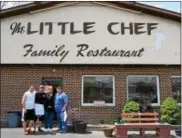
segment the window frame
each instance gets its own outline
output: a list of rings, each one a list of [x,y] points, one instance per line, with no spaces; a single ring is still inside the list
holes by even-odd
[[[43,84],[46,80],[47,81],[51,82],[52,80],[52,82],[59,81],[61,82],[59,86],[61,86],[63,90],[64,81],[63,77],[42,77],[41,80],[41,84],[45,85]],[[61,85],[61,83],[62,83],[62,84]]]
[[[157,75],[127,75],[126,79],[127,79],[126,85],[127,89],[126,87],[127,93],[127,102],[128,100],[129,95],[128,92],[128,77],[156,77],[157,85],[157,93],[158,103],[153,103],[150,105],[155,106],[160,106],[161,101],[160,100],[160,89],[159,76]]]
[[[116,99],[115,94],[116,96],[115,91],[115,76],[113,75],[82,75],[81,90],[81,106],[93,106],[97,107],[98,106],[93,104],[95,103],[86,103],[82,102],[84,101],[84,95],[83,97],[84,89],[84,77],[112,77],[113,81],[113,103],[112,104],[110,103],[104,103],[106,104],[102,106],[115,106],[115,101]],[[98,107],[100,107],[99,105]]]
[[[172,84],[172,78],[181,78],[181,76],[179,75],[175,75],[177,76],[174,75],[172,76],[171,77],[171,89],[172,97],[173,97]],[[181,105],[182,104],[177,102],[177,103],[180,107]]]

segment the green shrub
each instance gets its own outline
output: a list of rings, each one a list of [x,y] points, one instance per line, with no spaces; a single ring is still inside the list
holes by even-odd
[[[123,112],[138,112],[139,110],[139,104],[136,102],[132,100],[130,100],[126,102],[124,106]]]
[[[161,121],[166,122],[173,125],[180,124],[181,122],[181,116],[180,107],[178,105],[176,100],[171,97],[167,97],[169,98],[166,98],[163,102],[161,106]]]
[[[117,123],[121,122],[121,116],[119,116],[115,119],[114,119],[112,123]]]

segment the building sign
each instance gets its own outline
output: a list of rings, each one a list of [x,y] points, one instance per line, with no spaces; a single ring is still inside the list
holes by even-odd
[[[1,59],[1,64],[180,64],[180,25],[175,22],[146,15],[142,15],[143,20],[140,15],[124,11],[120,11],[106,7],[96,6],[92,7],[78,6],[68,6],[70,7],[59,8],[52,10],[42,11],[42,12],[14,17],[7,18],[2,20],[2,28]]]

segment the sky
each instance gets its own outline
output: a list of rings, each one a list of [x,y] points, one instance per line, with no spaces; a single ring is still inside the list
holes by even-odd
[[[166,9],[177,12],[181,12],[180,6],[181,8],[181,2],[172,2],[168,1],[162,2],[154,1],[156,2],[141,2],[141,3],[153,6]]]
[[[181,12],[180,6],[181,8],[181,2],[180,1],[176,2],[168,1],[155,1],[151,2],[145,1],[136,1],[138,2],[149,5],[157,7],[166,9],[177,12]],[[6,6],[5,8],[11,7],[13,4],[13,2],[9,2]]]

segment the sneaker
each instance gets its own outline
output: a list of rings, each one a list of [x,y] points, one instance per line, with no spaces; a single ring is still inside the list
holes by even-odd
[[[61,131],[61,134],[66,134],[66,132],[65,131]]]
[[[49,129],[49,132],[52,132],[53,130],[54,129]]]
[[[45,127],[44,132],[48,132],[48,128],[47,130]]]
[[[24,132],[24,135],[28,135],[28,131],[26,129]]]
[[[62,133],[60,134],[65,134],[66,132],[62,130],[58,132]]]
[[[44,131],[40,126],[38,129],[38,132],[43,132]]]
[[[58,133],[62,133],[63,131],[62,130],[58,130]]]
[[[31,131],[34,135],[36,132],[36,128],[32,128]]]

